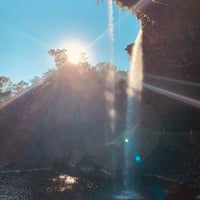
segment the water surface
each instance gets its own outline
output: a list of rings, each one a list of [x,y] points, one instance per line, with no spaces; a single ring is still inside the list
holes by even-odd
[[[103,178],[95,178],[84,176],[76,176],[70,175],[65,172],[60,172],[52,170],[46,170],[46,171],[11,173],[0,173],[0,199],[3,200],[46,200],[44,199],[53,200],[57,200],[61,199],[68,200],[131,200],[156,200],[163,199],[163,191],[160,189],[155,192],[154,189],[159,187],[150,187],[143,182],[141,178],[135,177],[129,177],[129,181],[128,185],[124,186],[123,181],[119,179]]]

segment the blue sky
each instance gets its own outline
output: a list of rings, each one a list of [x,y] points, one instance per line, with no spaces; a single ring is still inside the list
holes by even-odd
[[[0,9],[1,16],[0,19],[0,75],[8,76],[15,82],[22,80],[28,81],[36,75],[40,76],[46,71],[54,66],[52,58],[48,55],[47,51],[52,48],[60,48],[60,45],[67,41],[74,40],[82,41],[86,44],[90,46],[89,51],[92,52],[92,58],[88,61],[93,65],[103,61],[109,61],[109,47],[110,43],[108,31],[108,8],[106,0],[102,0],[97,6],[95,0],[1,0]],[[126,46],[134,41],[139,29],[139,23],[134,16],[125,11],[123,13],[114,3],[114,32],[115,38],[114,49],[114,63],[120,70],[127,70],[130,66],[126,52],[124,50]],[[100,38],[99,41],[95,39]]]

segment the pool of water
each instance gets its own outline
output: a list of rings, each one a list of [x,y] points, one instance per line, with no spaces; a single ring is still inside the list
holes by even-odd
[[[84,176],[75,176],[65,172],[61,172],[52,170],[43,170],[45,171],[29,172],[18,172],[0,173],[0,199],[4,200],[58,200],[62,199],[67,200],[157,200],[164,199],[164,195],[163,190],[156,186],[154,187],[150,187],[143,182],[142,179],[134,176],[129,178],[129,182],[125,187],[124,181],[119,179],[103,178],[96,178]]]

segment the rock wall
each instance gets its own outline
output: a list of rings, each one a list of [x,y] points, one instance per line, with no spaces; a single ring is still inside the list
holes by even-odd
[[[143,41],[144,83],[166,90],[185,97],[197,100],[198,106],[190,105],[186,102],[182,103],[180,98],[178,101],[163,95],[158,94],[154,91],[143,88],[143,104],[148,104],[159,114],[160,124],[162,130],[166,129],[170,131],[179,131],[200,130],[200,113],[199,108],[200,92],[200,59],[199,55],[200,37],[200,16],[199,12],[200,8],[200,2],[197,0],[185,1],[187,0],[155,0],[149,1],[116,0],[119,6],[128,8],[127,9],[139,18],[143,32]],[[128,45],[127,51],[131,54],[131,45]]]
[[[110,120],[106,105],[105,94],[107,87],[105,78],[106,76],[104,72],[94,70],[94,68],[84,68],[88,70],[83,72],[81,67],[76,67],[66,64],[66,66],[58,70],[41,83],[31,88],[0,109],[0,171],[10,169],[27,169],[48,167],[58,163],[66,166],[67,164],[80,166],[85,165],[90,165],[101,166],[110,162],[110,154],[112,136],[110,132],[109,124]],[[116,93],[116,112],[120,114],[116,121],[116,138],[120,134],[123,129],[125,117],[126,103],[126,81],[120,75],[124,73],[117,72],[118,76],[115,81]]]

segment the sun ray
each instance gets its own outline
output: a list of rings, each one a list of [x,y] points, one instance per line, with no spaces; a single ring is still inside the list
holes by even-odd
[[[164,95],[168,97],[184,103],[197,108],[200,108],[200,101],[196,99],[195,99],[185,96],[169,91],[152,85],[145,83],[143,83],[144,88],[148,89],[157,93]]]

